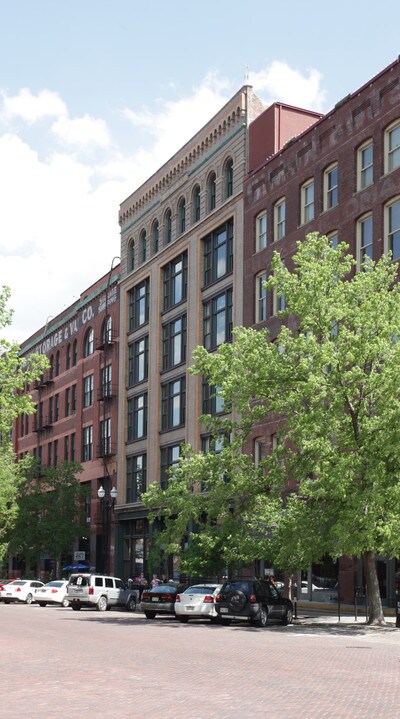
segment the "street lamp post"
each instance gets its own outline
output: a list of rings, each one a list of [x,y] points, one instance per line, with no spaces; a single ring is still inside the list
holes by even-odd
[[[114,485],[107,493],[103,486],[100,486],[97,493],[102,507],[103,529],[103,569],[104,573],[108,574],[109,570],[110,546],[111,515],[114,511],[115,504],[117,496],[117,490]]]

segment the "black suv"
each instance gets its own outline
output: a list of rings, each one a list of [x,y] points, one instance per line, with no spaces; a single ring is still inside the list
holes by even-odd
[[[286,625],[292,621],[293,615],[293,606],[290,600],[282,596],[275,586],[269,580],[255,579],[240,579],[225,581],[216,597],[216,610],[221,622],[227,624],[233,619],[246,620],[256,626],[265,627],[269,619],[277,620]]]

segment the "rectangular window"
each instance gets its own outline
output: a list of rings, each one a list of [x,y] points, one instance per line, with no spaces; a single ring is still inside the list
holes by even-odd
[[[93,426],[88,426],[83,429],[82,440],[82,461],[88,461],[93,459]]]
[[[131,457],[127,457],[126,468],[126,503],[132,503],[140,501],[142,495],[146,490],[147,454],[142,454]]]
[[[76,384],[71,387],[71,409],[73,414],[77,413],[76,412],[77,406],[77,388]]]
[[[400,120],[398,120],[388,128],[385,133],[385,172],[390,172],[400,167]]]
[[[148,347],[149,339],[147,334],[146,336],[128,345],[128,386],[131,386],[148,378]]]
[[[186,313],[180,317],[169,322],[162,327],[162,369],[165,370],[178,365],[186,361]]]
[[[301,191],[301,224],[306,224],[314,219],[314,180],[312,179],[303,184]]]
[[[56,439],[53,444],[53,463],[55,467],[58,465],[58,440]]]
[[[256,216],[256,252],[263,250],[267,247],[267,214],[265,211]]]
[[[203,383],[203,387],[202,410],[203,414],[216,415],[221,413],[225,411],[224,406],[224,402],[223,398],[219,395],[219,388],[214,385],[210,385],[204,379]]]
[[[93,405],[94,389],[94,375],[92,374],[84,378],[84,383],[83,406],[88,407]]]
[[[338,165],[336,164],[325,170],[324,177],[324,210],[330,209],[338,205]]]
[[[361,190],[369,186],[373,183],[373,145],[372,140],[369,140],[359,148],[357,154],[357,190]]]
[[[170,467],[176,466],[179,461],[181,445],[177,444],[166,447],[161,447],[161,460],[160,465],[161,473],[160,482],[161,488],[165,490],[168,486],[169,480],[169,473]]]
[[[284,294],[279,294],[275,288],[273,291],[272,312],[275,317],[279,312],[284,311],[286,307],[285,298]]]
[[[127,440],[128,442],[145,437],[147,433],[147,393],[138,395],[128,400],[128,407]]]
[[[114,397],[114,393],[112,385],[112,365],[110,364],[105,367],[101,369],[101,376],[100,399],[109,398]]]
[[[385,211],[385,226],[386,252],[390,251],[394,260],[398,260],[400,257],[400,198],[398,198],[386,206]]]
[[[50,442],[48,444],[48,466],[51,466],[53,463],[53,444],[54,443]]]
[[[204,238],[203,242],[204,248],[204,285],[207,286],[219,279],[232,272],[233,268],[233,221],[232,219]]]
[[[285,228],[286,220],[285,218],[286,214],[286,208],[285,197],[275,203],[274,208],[274,241],[278,241],[284,237],[286,233],[286,226]]]
[[[64,439],[64,459],[65,461],[69,461],[70,445],[70,438],[67,434]]]
[[[100,444],[98,453],[98,457],[104,457],[111,456],[114,452],[112,451],[111,438],[111,418],[107,418],[107,419],[100,421]]]
[[[232,290],[231,288],[223,293],[211,299],[203,304],[203,341],[204,347],[208,350],[214,349],[224,342],[231,341],[232,335]]]
[[[372,260],[372,251],[373,229],[373,220],[372,213],[360,219],[357,223],[357,269],[360,269],[361,266],[367,259]]]
[[[185,300],[187,296],[187,252],[185,252],[163,267],[163,309],[167,310]]]
[[[48,403],[49,411],[48,418],[49,424],[52,424],[53,422],[53,397],[50,397],[49,400],[49,405]]]
[[[76,445],[75,439],[76,437],[75,433],[72,433],[70,436],[70,460],[71,462],[75,461],[76,453],[75,451]]]
[[[149,321],[149,296],[150,284],[148,278],[130,290],[128,294],[129,296],[129,331],[131,332]]]
[[[183,377],[162,385],[162,418],[161,420],[162,430],[166,430],[180,426],[185,423],[186,382],[185,377]]]
[[[56,394],[54,397],[54,421],[58,421],[59,419],[59,394]]]
[[[261,322],[267,319],[267,292],[264,285],[267,279],[267,274],[268,273],[264,272],[256,276],[256,296],[255,315],[255,319],[256,323]]]

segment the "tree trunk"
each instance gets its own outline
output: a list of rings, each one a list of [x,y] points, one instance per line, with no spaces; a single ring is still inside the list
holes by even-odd
[[[363,554],[363,562],[366,581],[366,585],[368,601],[368,617],[367,624],[372,625],[384,625],[386,624],[383,612],[376,566],[375,552],[371,551],[368,551]]]

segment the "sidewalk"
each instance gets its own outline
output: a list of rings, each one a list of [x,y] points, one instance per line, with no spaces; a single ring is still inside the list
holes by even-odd
[[[297,607],[297,618],[293,620],[293,624],[297,626],[302,625],[323,625],[338,628],[343,627],[348,629],[352,626],[354,629],[390,631],[398,629],[400,637],[400,628],[396,628],[396,623],[395,610],[385,608],[384,611],[386,626],[382,626],[368,625],[366,622],[365,607],[357,607],[357,618],[356,616],[354,606],[348,605],[341,605],[339,614],[337,605],[329,605],[329,606],[313,603],[307,604],[299,603]]]

